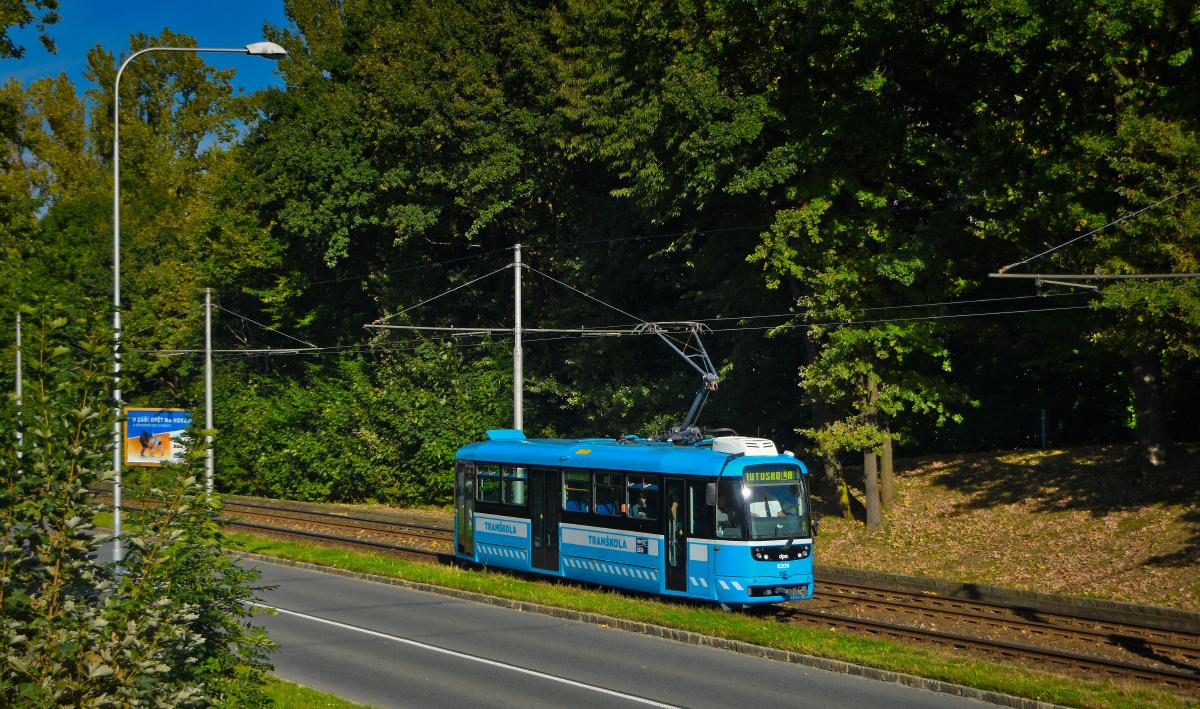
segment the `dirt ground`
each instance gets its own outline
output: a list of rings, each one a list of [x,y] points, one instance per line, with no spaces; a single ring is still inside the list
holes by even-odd
[[[1116,446],[933,457],[896,460],[897,494],[882,526],[868,533],[863,522],[861,466],[843,470],[855,496],[855,519],[845,521],[830,503],[832,498],[819,465],[813,465],[815,508],[823,520],[815,557],[821,563],[1181,608],[1200,612],[1200,464],[1195,460],[1200,446],[1184,445],[1175,450],[1170,471],[1153,477],[1140,477],[1130,447]]]

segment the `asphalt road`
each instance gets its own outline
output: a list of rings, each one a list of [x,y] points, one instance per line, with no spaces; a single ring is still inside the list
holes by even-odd
[[[272,657],[280,677],[358,702],[382,708],[501,707],[577,709],[656,706],[722,709],[816,707],[823,709],[871,707],[931,709],[987,706],[980,702],[723,651],[379,584],[262,563],[263,583],[279,587],[263,594],[263,601],[279,609],[279,614],[255,616],[281,648]]]

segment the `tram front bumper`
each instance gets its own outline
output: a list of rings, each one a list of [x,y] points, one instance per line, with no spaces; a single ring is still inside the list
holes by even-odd
[[[793,600],[802,600],[811,598],[813,589],[811,576],[807,579],[799,578],[788,579],[772,578],[761,578],[757,579],[717,577],[716,597],[720,602],[732,604],[752,604],[775,603]]]

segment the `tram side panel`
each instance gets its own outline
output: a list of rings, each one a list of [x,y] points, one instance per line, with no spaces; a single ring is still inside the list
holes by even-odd
[[[531,571],[530,556],[530,520],[476,512],[475,518],[475,549],[477,561],[488,565],[524,571]]]
[[[564,523],[561,527],[561,547],[563,554],[563,573],[569,578],[653,593],[660,592],[662,580],[662,536]]]
[[[708,598],[716,598],[713,588],[712,560],[713,554],[712,544],[709,540],[699,539],[689,539],[687,545],[688,551],[687,566],[689,594],[701,596]]]

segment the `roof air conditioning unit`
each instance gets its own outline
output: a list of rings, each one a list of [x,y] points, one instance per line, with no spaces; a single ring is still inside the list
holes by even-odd
[[[739,436],[715,437],[712,449],[717,452],[731,454],[742,453],[748,456],[774,456],[778,454],[775,444],[769,439]]]

